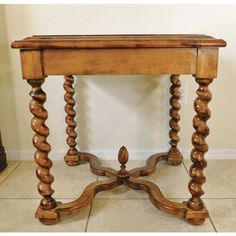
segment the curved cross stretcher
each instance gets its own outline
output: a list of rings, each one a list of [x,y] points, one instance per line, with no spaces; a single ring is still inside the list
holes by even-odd
[[[138,177],[151,175],[156,170],[156,166],[159,161],[167,161],[168,159],[169,153],[156,154],[149,157],[146,162],[146,166],[139,168],[134,168],[127,172],[125,164],[128,162],[128,151],[124,146],[119,150],[118,159],[121,165],[120,170],[116,171],[115,169],[101,166],[97,157],[94,154],[78,152],[78,155],[76,159],[67,157],[67,161],[75,162],[86,161],[90,163],[90,168],[92,173],[101,176],[105,176],[109,178],[108,180],[96,181],[88,185],[78,199],[69,203],[65,203],[57,202],[55,208],[48,210],[43,210],[39,207],[36,213],[36,217],[44,224],[55,224],[61,217],[75,214],[79,212],[90,205],[98,192],[111,190],[122,185],[123,185],[136,190],[142,190],[146,192],[154,206],[161,210],[177,216],[183,217],[191,223],[191,219],[196,219],[201,223],[204,219],[208,217],[208,213],[205,207],[200,211],[195,211],[187,207],[186,202],[181,203],[177,203],[169,200],[164,197],[157,185],[149,181],[138,179]]]

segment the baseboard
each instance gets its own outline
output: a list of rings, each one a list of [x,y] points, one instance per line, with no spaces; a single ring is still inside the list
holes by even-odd
[[[212,149],[207,153],[205,157],[209,160],[212,159],[220,159],[218,160],[227,159],[236,159],[236,149]],[[34,150],[6,150],[8,160],[33,160],[34,154]],[[145,160],[151,155],[155,153],[159,153],[167,151],[163,149],[143,149],[141,150],[129,150],[129,159],[138,160]],[[95,154],[98,157],[102,159],[113,160],[117,158],[118,150],[89,150],[88,152]],[[66,150],[60,150],[58,151],[51,151],[49,156],[53,160],[58,161],[63,160],[63,158],[66,152]],[[182,153],[184,157],[184,159],[189,159],[190,154],[190,150],[182,150]]]

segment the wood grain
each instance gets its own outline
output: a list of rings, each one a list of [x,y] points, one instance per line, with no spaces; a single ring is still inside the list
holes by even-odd
[[[76,49],[47,49],[43,51],[43,56],[44,71],[45,75],[56,75],[73,74],[78,75],[107,74],[128,75],[132,74],[134,75],[138,74],[142,75],[155,74],[172,74],[176,73],[181,74],[195,74],[196,70],[197,50],[193,48],[191,49],[180,49],[176,48],[172,49],[143,49],[138,49]]]
[[[104,48],[162,48],[198,47],[222,47],[226,46],[226,42],[221,39],[216,39],[212,37],[205,35],[187,35],[189,34],[163,35],[153,34],[151,35],[138,34],[134,35],[63,35],[65,36],[52,35],[36,36],[28,37],[22,40],[18,40],[14,42],[11,46],[14,48],[40,49],[51,48]]]
[[[198,52],[197,65],[196,74],[195,76],[199,78],[215,78],[217,77],[218,61],[218,53],[219,49],[217,48],[201,48],[197,50],[199,51]]]
[[[20,57],[21,55],[21,63],[22,73],[23,79],[37,79],[41,80],[41,78],[46,77],[43,72],[43,68],[41,54],[42,56],[41,51],[37,50],[21,50]]]

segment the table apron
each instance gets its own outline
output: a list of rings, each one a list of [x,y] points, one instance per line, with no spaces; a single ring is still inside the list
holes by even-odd
[[[79,50],[71,49],[47,49],[42,52],[43,68],[45,75],[61,75],[68,74],[83,75],[102,74],[131,75],[142,74],[140,75],[149,74],[194,74],[196,71],[197,49],[190,48],[184,49],[153,49],[148,49],[77,49]]]

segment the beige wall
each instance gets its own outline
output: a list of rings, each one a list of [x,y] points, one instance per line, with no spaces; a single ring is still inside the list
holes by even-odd
[[[7,38],[6,26],[4,10],[3,6],[0,5],[0,63],[0,128],[4,143],[6,148],[11,149],[19,149],[18,126],[18,121],[16,118],[16,111],[15,96],[14,92],[15,86],[13,79],[10,63],[9,54],[9,44]]]
[[[220,50],[219,78],[211,85],[213,100],[210,105],[213,115],[209,123],[211,130],[211,134],[208,139],[208,143],[213,150],[236,150],[236,129],[234,125],[236,118],[236,96],[235,92],[236,82],[236,32],[233,27],[236,21],[236,5],[114,5],[6,5],[0,7],[0,31],[1,61],[0,79],[1,87],[1,110],[0,125],[5,146],[7,150],[19,150],[23,151],[32,150],[30,123],[31,116],[28,111],[29,93],[30,88],[26,81],[21,80],[19,51],[8,48],[10,43],[16,39],[20,39],[33,34],[103,34],[136,33],[202,33],[225,39],[229,43],[227,47]],[[168,91],[169,83],[166,75],[162,76],[139,76],[129,77],[109,76],[89,77],[81,76],[76,83],[78,104],[79,145],[82,150],[88,149],[117,150],[122,144],[133,150],[155,149],[157,148],[164,149],[168,147]],[[44,88],[48,93],[48,100],[46,107],[49,112],[49,119],[47,123],[51,130],[50,142],[54,150],[62,150],[66,149],[65,140],[64,108],[63,93],[63,79],[52,77],[47,79]],[[182,129],[180,133],[181,137],[180,148],[185,149],[191,149],[191,136],[193,129],[191,124],[194,113],[192,104],[197,86],[191,76],[183,76],[182,81],[188,88],[187,104],[183,104],[181,112],[182,119],[180,123]]]

